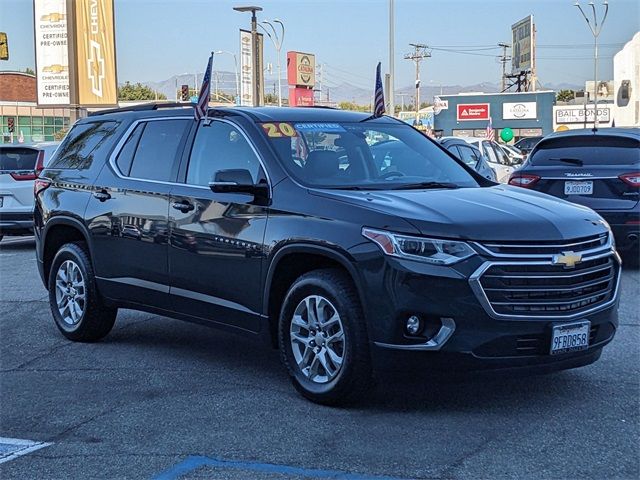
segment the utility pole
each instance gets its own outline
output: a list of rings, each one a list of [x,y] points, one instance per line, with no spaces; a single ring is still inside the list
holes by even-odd
[[[395,95],[394,91],[395,61],[395,13],[394,0],[389,0],[389,83],[388,81],[389,89],[387,93],[388,99],[389,111],[391,116],[395,116]]]
[[[397,95],[401,97],[401,111],[404,111],[405,107],[404,98],[405,97],[410,95],[406,93],[400,93]]]
[[[507,62],[511,60],[511,58],[507,56],[507,48],[510,48],[510,45],[506,43],[500,43],[497,45],[503,49],[502,57],[501,55],[500,61],[502,64],[501,88],[501,92],[504,92],[506,88],[506,66]]]
[[[414,48],[413,52],[408,53],[404,55],[404,58],[415,62],[415,74],[416,100],[415,104],[416,112],[416,125],[419,121],[420,99],[420,63],[423,59],[431,57],[431,52],[427,50],[427,45],[421,44],[409,44]]]

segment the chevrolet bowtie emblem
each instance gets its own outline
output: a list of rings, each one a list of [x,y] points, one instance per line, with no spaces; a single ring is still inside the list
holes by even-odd
[[[555,265],[562,265],[566,268],[574,268],[576,264],[580,263],[582,260],[582,254],[569,251],[567,252],[563,252],[560,254],[554,255],[551,262]]]

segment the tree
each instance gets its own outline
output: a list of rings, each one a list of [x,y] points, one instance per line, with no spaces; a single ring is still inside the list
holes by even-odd
[[[63,127],[62,129],[58,130],[54,133],[54,140],[56,141],[62,141],[68,132],[68,127]]]
[[[567,102],[574,99],[575,97],[575,91],[567,89],[563,89],[563,90],[558,91],[556,97],[557,101],[563,102]]]
[[[338,104],[338,107],[343,110],[357,111],[364,112],[369,112],[372,110],[371,109],[370,105],[362,106],[364,105],[359,105],[354,102],[343,101]]]
[[[118,100],[128,101],[145,100],[166,100],[166,95],[156,92],[147,86],[140,83],[132,84],[127,81],[126,83],[118,88]]]
[[[35,71],[32,69],[28,67],[24,70],[24,74],[25,73],[29,75],[35,76]]]

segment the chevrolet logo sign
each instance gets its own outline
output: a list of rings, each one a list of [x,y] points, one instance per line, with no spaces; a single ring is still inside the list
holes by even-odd
[[[582,260],[582,254],[569,251],[567,252],[563,252],[560,254],[554,255],[551,262],[555,265],[562,265],[566,268],[574,268],[576,264],[580,263]]]

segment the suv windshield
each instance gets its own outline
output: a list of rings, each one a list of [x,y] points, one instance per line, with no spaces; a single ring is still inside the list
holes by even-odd
[[[530,159],[530,165],[543,166],[569,165],[580,166],[609,165],[634,165],[640,161],[640,141],[624,137],[602,136],[589,135],[564,138],[550,139],[538,145]]]
[[[261,124],[265,135],[276,150],[285,168],[291,176],[304,185],[333,188],[374,189],[417,188],[444,188],[475,187],[479,186],[471,174],[436,145],[408,125],[373,123],[299,123],[275,122]]]
[[[30,148],[21,148],[12,147],[8,148],[0,148],[0,171],[20,171],[33,170],[36,164],[38,153],[38,151]]]

